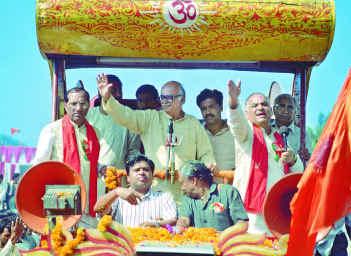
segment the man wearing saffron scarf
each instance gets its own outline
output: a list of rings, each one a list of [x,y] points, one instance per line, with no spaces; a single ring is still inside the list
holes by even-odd
[[[90,217],[96,217],[93,209],[97,196],[97,165],[100,147],[94,128],[86,121],[86,116],[89,109],[89,93],[82,87],[77,86],[69,90],[65,99],[65,105],[66,114],[63,118],[49,124],[43,128],[40,135],[36,153],[33,163],[36,164],[45,161],[52,160],[61,161],[70,166],[80,174],[86,186],[86,190],[89,197],[85,213],[89,213]],[[86,216],[81,220],[86,222],[87,226],[94,225],[93,219]]]
[[[241,81],[236,85],[233,81],[229,81],[228,85],[229,99],[229,109],[228,122],[230,129],[234,136],[236,148],[236,160],[237,166],[233,185],[237,187],[243,199],[245,208],[249,216],[249,232],[258,233],[270,233],[264,222],[262,214],[263,201],[271,186],[287,173],[293,171],[303,171],[303,164],[291,148],[285,151],[279,147],[276,136],[272,133],[269,120],[271,116],[271,112],[270,105],[266,96],[260,93],[253,93],[247,99],[245,105],[245,115],[241,108],[238,99],[241,89]]]

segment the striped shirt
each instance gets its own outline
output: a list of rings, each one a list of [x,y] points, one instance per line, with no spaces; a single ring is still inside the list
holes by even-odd
[[[133,205],[124,199],[118,198],[116,200],[112,205],[112,216],[114,220],[126,226],[133,227],[139,227],[142,223],[147,222],[159,220],[168,220],[177,217],[176,204],[172,196],[169,192],[155,191],[150,190],[139,202],[137,205]]]

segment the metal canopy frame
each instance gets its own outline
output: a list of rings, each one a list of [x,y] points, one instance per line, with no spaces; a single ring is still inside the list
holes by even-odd
[[[66,93],[66,82],[65,69],[90,68],[100,67],[103,68],[134,68],[157,69],[212,69],[246,71],[268,72],[277,73],[291,73],[295,75],[292,94],[300,97],[298,98],[300,109],[300,151],[304,152],[305,148],[306,122],[306,101],[308,89],[308,82],[310,71],[317,62],[283,62],[255,61],[237,62],[215,61],[195,61],[173,60],[129,59],[131,58],[111,58],[95,56],[64,55],[46,54],[52,69],[52,116],[53,120],[59,119],[64,113],[63,104]],[[300,155],[305,166],[308,159],[304,159],[304,155]]]

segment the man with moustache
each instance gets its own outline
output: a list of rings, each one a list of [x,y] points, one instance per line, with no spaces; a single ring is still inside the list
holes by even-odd
[[[288,147],[286,151],[282,148],[277,147],[277,141],[271,129],[270,122],[271,112],[270,105],[266,96],[260,93],[252,93],[247,99],[244,106],[245,115],[239,104],[239,97],[241,90],[241,84],[240,80],[237,85],[233,81],[229,81],[228,85],[229,101],[229,117],[228,122],[230,129],[234,136],[236,148],[236,171],[233,185],[237,187],[243,199],[245,208],[249,216],[249,231],[255,233],[270,233],[263,219],[262,212],[263,202],[266,194],[272,185],[287,173],[294,171],[303,171],[303,166],[301,160],[293,150]]]
[[[275,117],[275,122],[274,126],[278,131],[284,125],[288,130],[287,143],[295,152],[299,152],[300,156],[304,158],[306,161],[310,158],[311,148],[311,142],[308,136],[306,136],[306,147],[300,153],[300,128],[295,125],[296,107],[295,99],[289,94],[281,94],[276,97],[274,101],[273,110]]]
[[[44,161],[54,160],[63,162],[71,167],[80,174],[86,186],[86,190],[88,195],[87,206],[84,211],[84,215],[81,221],[88,227],[96,225],[95,214],[93,208],[97,198],[97,179],[98,173],[97,169],[100,147],[98,139],[94,129],[85,118],[89,109],[89,94],[82,86],[78,86],[71,89],[67,92],[64,105],[66,112],[63,118],[46,125],[41,131],[33,164],[37,164]]]
[[[204,119],[204,127],[210,139],[213,149],[217,166],[221,170],[235,170],[235,150],[234,137],[230,131],[226,121],[221,118],[221,113],[223,110],[223,95],[220,91],[216,90],[204,89],[197,97],[197,105],[200,109],[202,116]]]

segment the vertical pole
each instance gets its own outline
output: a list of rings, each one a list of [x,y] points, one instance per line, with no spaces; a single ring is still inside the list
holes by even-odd
[[[58,119],[62,117],[64,114],[64,96],[66,92],[65,68],[65,63],[64,58],[60,57],[56,57],[52,59],[51,58],[53,71],[52,78],[52,117],[53,121]]]
[[[305,154],[301,153],[306,151],[306,139],[305,141],[306,135],[306,102],[307,94],[306,96],[307,86],[306,76],[307,74],[307,70],[308,69],[304,68],[301,70],[300,77],[300,156],[303,162],[304,166],[305,167],[308,160]]]

